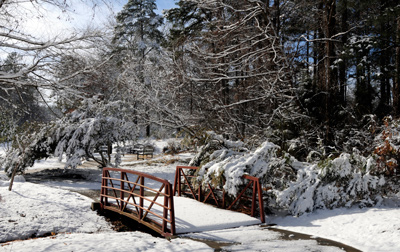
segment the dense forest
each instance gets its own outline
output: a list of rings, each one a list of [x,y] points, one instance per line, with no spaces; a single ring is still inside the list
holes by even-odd
[[[67,166],[76,167],[82,158],[92,158],[100,146],[120,143],[144,137],[183,137],[186,145],[181,149],[204,145],[215,133],[220,143],[227,141],[241,141],[248,151],[255,150],[268,140],[279,148],[277,155],[287,155],[301,161],[325,163],[347,154],[373,157],[376,163],[370,174],[396,178],[399,173],[398,120],[400,113],[400,5],[397,0],[179,0],[174,8],[165,11],[163,15],[156,14],[157,6],[155,0],[129,0],[106,28],[85,30],[44,40],[26,32],[21,28],[19,14],[29,17],[48,5],[47,1],[34,1],[27,3],[17,1],[0,1],[0,46],[2,50],[0,61],[0,118],[1,140],[14,145],[3,162],[3,167],[10,172],[14,166],[21,172],[35,160],[51,155],[60,156],[67,155]],[[67,12],[70,7],[66,1],[54,1],[52,6]],[[118,157],[113,163],[110,156],[102,156],[102,165],[118,165]]]
[[[357,137],[357,132],[373,120],[379,125],[386,116],[399,116],[399,39],[400,33],[399,7],[397,1],[189,1],[181,1],[178,8],[168,11],[167,18],[173,24],[169,37],[169,47],[174,53],[174,60],[180,64],[183,73],[177,76],[187,81],[181,84],[187,86],[181,92],[190,109],[206,122],[205,127],[242,139],[256,135],[275,138],[282,145],[293,139],[300,139],[305,148],[312,148],[320,139],[327,150],[343,151],[349,138]],[[366,143],[359,149],[364,150],[370,143]],[[205,97],[198,96],[205,93]]]

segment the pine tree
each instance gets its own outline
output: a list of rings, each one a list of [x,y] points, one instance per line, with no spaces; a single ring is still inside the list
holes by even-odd
[[[114,43],[117,48],[127,54],[143,62],[150,52],[155,51],[160,51],[161,45],[163,42],[163,33],[159,30],[163,23],[163,17],[155,13],[157,7],[155,1],[156,0],[129,0],[127,4],[124,6],[122,11],[116,16],[117,23],[115,30]]]
[[[158,58],[164,39],[163,35],[160,29],[163,23],[163,17],[155,13],[157,7],[155,1],[156,0],[129,0],[122,10],[117,16],[117,25],[115,29],[114,43],[122,58],[121,57],[122,64],[127,64],[132,69],[132,62],[135,62],[135,73],[137,77],[138,85],[145,84],[151,85],[151,74],[146,74],[146,64],[157,64]],[[150,136],[150,123],[146,127],[146,136]],[[144,120],[149,121],[149,116],[144,114]],[[136,109],[139,105],[135,105]],[[136,117],[135,121],[139,121]]]
[[[173,25],[169,30],[168,45],[176,47],[182,45],[187,39],[199,36],[201,31],[205,26],[206,17],[212,13],[206,9],[202,9],[199,5],[194,2],[182,0],[177,2],[177,8],[169,9],[166,13],[166,19]]]

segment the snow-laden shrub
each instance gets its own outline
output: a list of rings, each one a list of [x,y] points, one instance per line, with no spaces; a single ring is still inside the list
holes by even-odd
[[[374,156],[365,157],[356,152],[352,154],[344,153],[335,158],[326,159],[316,164],[297,161],[294,157],[284,152],[276,145],[267,141],[263,143],[253,151],[246,151],[243,147],[238,149],[234,147],[243,146],[241,142],[227,142],[213,135],[213,140],[202,147],[190,164],[201,167],[197,174],[197,180],[205,185],[209,183],[215,187],[222,188],[230,195],[236,196],[245,182],[241,177],[246,174],[260,178],[263,188],[273,188],[272,193],[264,194],[267,206],[287,210],[294,215],[299,215],[322,208],[350,207],[355,204],[362,206],[371,206],[382,202],[383,190],[387,186],[385,178],[372,173],[376,168],[377,162]]]
[[[245,147],[243,142],[239,141],[233,141],[225,139],[223,136],[219,135],[212,131],[205,131],[201,133],[200,147],[197,153],[190,162],[189,165],[194,166],[203,166],[211,160],[215,159],[218,154],[212,154],[217,151],[218,153],[225,150],[229,152],[228,156],[230,155],[239,155],[249,150]],[[227,157],[226,155],[220,158]]]
[[[349,207],[358,202],[362,206],[371,206],[378,203],[382,200],[380,188],[385,185],[385,178],[376,176],[370,174],[377,162],[372,157],[366,158],[357,154],[342,153],[339,157],[316,164],[312,165],[307,165],[297,171],[297,178],[295,182],[290,182],[288,187],[284,190],[280,191],[275,190],[278,205],[283,208],[287,208],[291,214],[298,215],[318,209],[341,207],[345,206]]]
[[[242,176],[245,174],[261,178],[265,176],[274,165],[275,163],[280,161],[276,158],[276,153],[279,147],[269,142],[265,142],[254,152],[241,153],[239,152],[227,149],[216,150],[210,157],[210,162],[201,167],[199,174],[202,178],[203,183],[209,183],[214,184],[219,181],[222,175],[225,181],[224,190],[229,194],[233,196],[237,195],[239,191],[239,187],[244,183]]]
[[[400,159],[400,120],[394,120],[390,117],[386,117],[384,120],[384,125],[383,130],[379,133],[375,139],[375,144],[376,146],[374,152],[378,157],[377,167],[374,172],[378,174],[383,174],[392,176],[395,175],[400,175],[400,169],[399,165]]]
[[[162,151],[164,153],[166,153],[174,155],[180,152],[182,149],[181,142],[176,139],[170,139],[167,141],[167,145],[165,146],[164,147]]]
[[[267,141],[261,144],[256,150],[252,152],[244,148],[244,143],[240,141],[229,141],[218,135],[213,134],[212,141],[208,141],[206,145],[202,146],[197,154],[192,160],[190,165],[200,166],[197,179],[205,185],[209,183],[216,187],[221,188],[224,184],[223,188],[229,195],[236,196],[244,182],[242,178],[244,174],[260,178],[262,184],[266,187],[285,188],[288,179],[294,178],[294,168],[291,164],[295,165],[290,156],[280,157],[280,147],[272,143]]]

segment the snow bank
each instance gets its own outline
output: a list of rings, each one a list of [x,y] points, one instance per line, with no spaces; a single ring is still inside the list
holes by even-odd
[[[362,208],[354,207],[352,208],[340,208],[332,210],[318,210],[312,213],[308,213],[298,217],[292,217],[288,216],[271,219],[274,223],[278,224],[277,228],[280,228],[334,240],[354,247],[365,252],[386,252],[399,251],[400,229],[400,222],[398,217],[400,214],[400,207]]]
[[[25,182],[14,182],[12,191],[8,191],[9,181],[0,180],[0,242],[18,239],[23,239],[35,236],[40,236],[47,233],[76,232],[90,233],[104,231],[111,231],[110,225],[106,222],[104,218],[97,215],[96,212],[90,210],[92,200],[79,194],[63,190]]]
[[[123,251],[138,252],[142,251],[151,252],[169,251],[173,252],[186,251],[215,251],[203,243],[187,239],[174,239],[170,241],[166,239],[152,237],[151,235],[139,232],[127,232],[125,233],[109,233],[87,234],[62,234],[55,237],[28,240],[24,241],[2,244],[0,251],[14,251],[25,252],[38,251],[36,252],[45,251],[70,252],[73,251],[101,251],[118,252]]]

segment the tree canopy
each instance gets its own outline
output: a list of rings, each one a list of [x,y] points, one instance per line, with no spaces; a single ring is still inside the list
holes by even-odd
[[[369,155],[375,151],[373,143],[386,126],[382,120],[393,122],[399,116],[400,28],[400,8],[397,1],[367,0],[320,0],[316,1],[304,0],[181,0],[163,16],[155,13],[157,3],[153,0],[128,0],[111,24],[113,33],[87,31],[44,40],[27,35],[18,29],[17,21],[12,14],[19,2],[3,2],[0,8],[1,16],[0,47],[11,56],[1,59],[0,76],[0,96],[11,104],[14,99],[37,100],[45,90],[51,90],[55,100],[53,109],[60,123],[75,125],[75,130],[83,126],[88,134],[92,120],[107,125],[109,115],[128,127],[135,126],[134,137],[156,135],[167,127],[172,132],[182,130],[200,142],[204,132],[211,130],[231,140],[242,140],[252,148],[268,140],[302,161],[312,156],[324,159],[340,156],[343,152]],[[78,124],[71,119],[71,112],[89,114],[88,100],[103,113],[82,117],[88,123]],[[94,137],[99,144],[116,144],[119,139],[128,139],[134,136],[120,132],[118,137],[108,140]],[[103,109],[116,106],[120,109],[113,109],[111,115]],[[30,3],[41,8],[43,1]],[[63,0],[55,5],[65,8]],[[6,68],[13,58],[13,68]],[[33,89],[36,95],[25,95]],[[92,144],[89,149],[95,149],[98,144]],[[381,149],[387,154],[390,149]],[[22,61],[15,60],[22,56]]]

